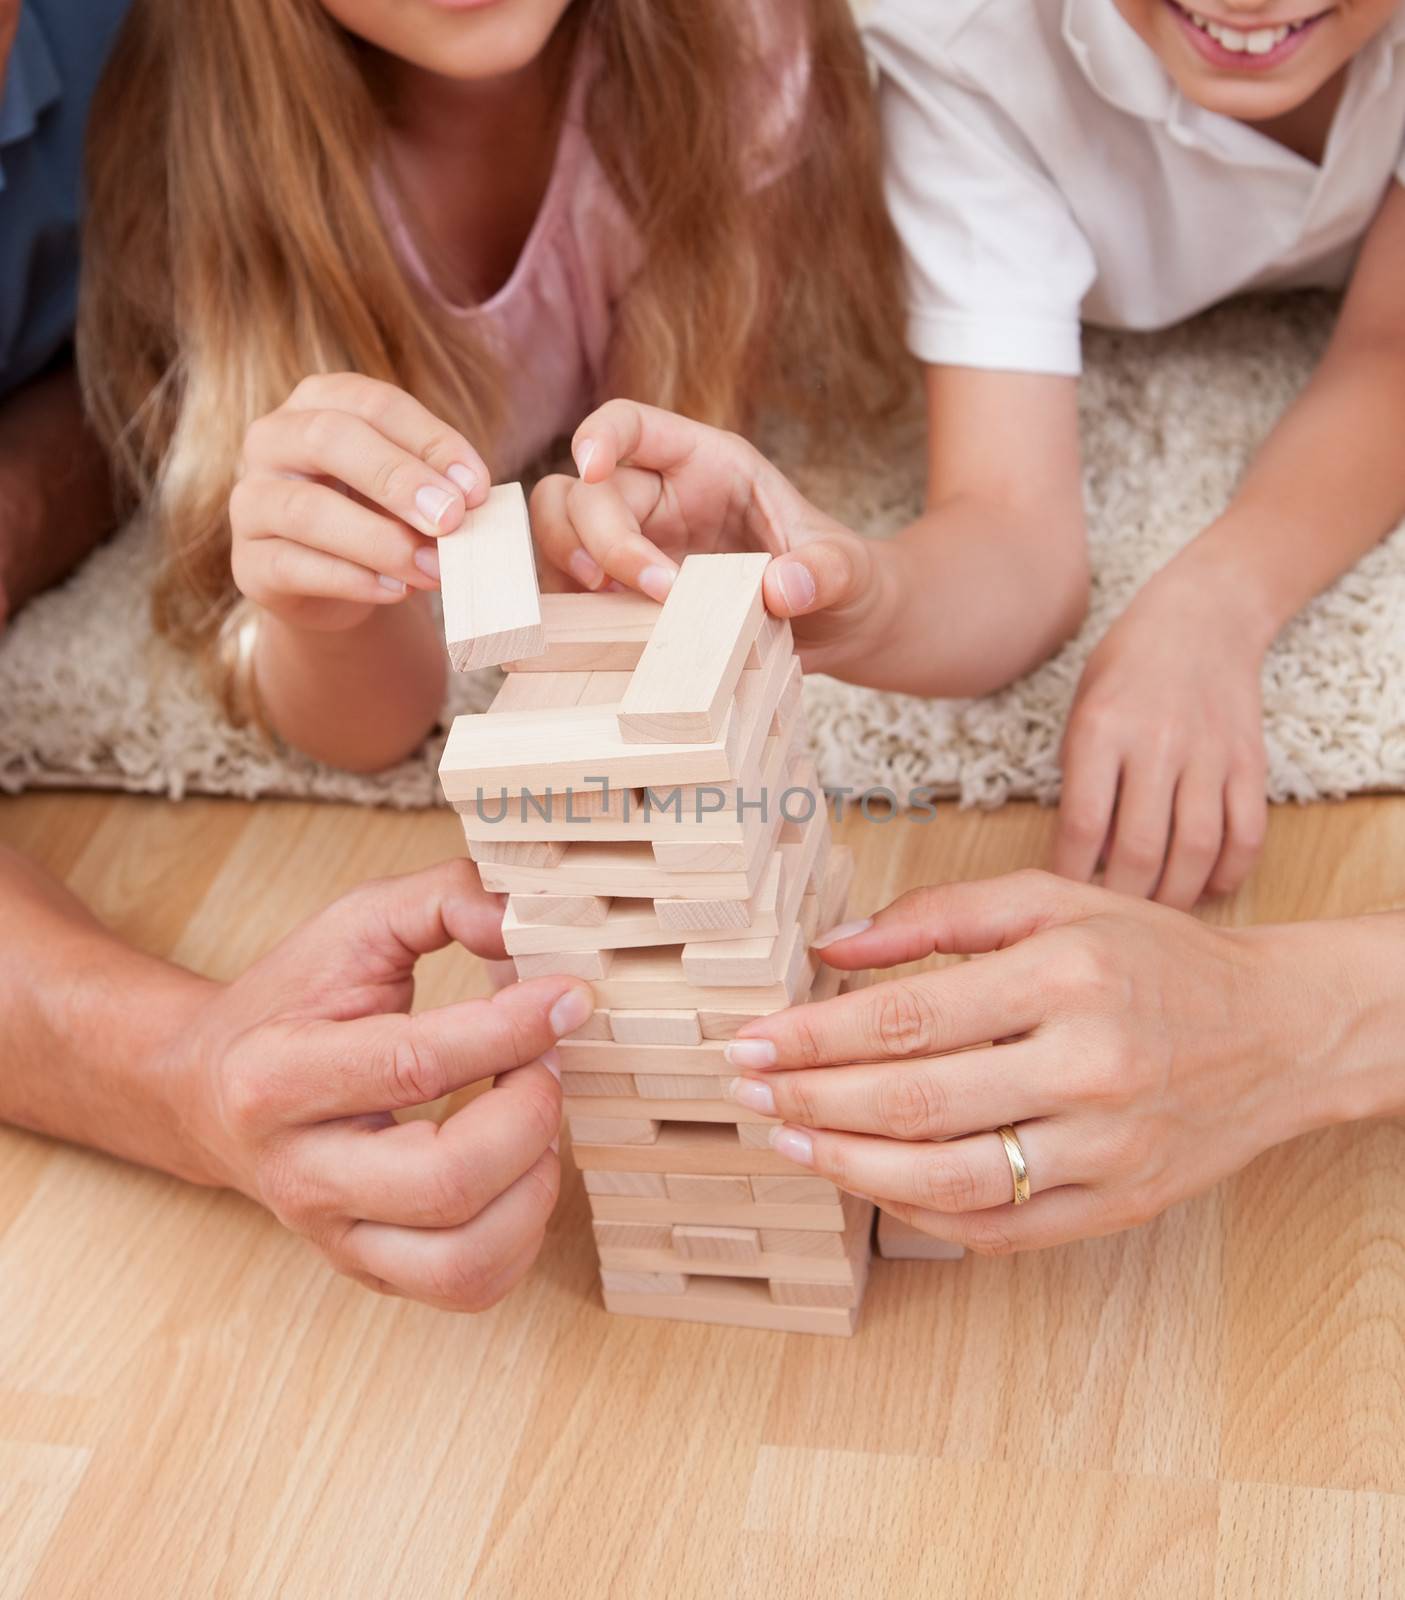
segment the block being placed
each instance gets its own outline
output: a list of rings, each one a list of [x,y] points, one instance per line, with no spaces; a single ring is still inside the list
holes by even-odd
[[[546,646],[527,503],[519,483],[494,486],[483,505],[467,512],[460,530],[437,539],[446,643],[452,666],[458,671],[467,671],[537,654]]]
[[[666,743],[701,742],[717,738],[746,658],[765,616],[761,580],[771,558],[764,554],[745,556],[696,554],[685,558],[618,708],[618,726],[625,741]]]

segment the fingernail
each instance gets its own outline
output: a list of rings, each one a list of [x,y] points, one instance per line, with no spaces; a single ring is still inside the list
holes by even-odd
[[[416,491],[415,504],[421,516],[431,527],[438,528],[454,504],[454,497],[444,490],[433,485],[425,485]]]
[[[596,451],[596,442],[592,440],[585,440],[573,451],[579,477],[584,479],[590,463]]]
[[[813,1145],[810,1136],[797,1130],[782,1126],[773,1129],[770,1138],[770,1145],[777,1153],[794,1162],[807,1166],[813,1164]]]
[[[728,1097],[738,1104],[755,1111],[769,1115],[776,1115],[776,1108],[773,1093],[768,1085],[741,1078],[734,1078],[727,1087]]]
[[[814,603],[817,591],[813,576],[801,562],[794,560],[783,560],[776,564],[777,582],[788,611],[795,613],[804,612]]]
[[[737,1040],[728,1041],[724,1049],[724,1057],[729,1064],[740,1069],[764,1069],[776,1065],[777,1053],[775,1045],[767,1040]]]
[[[440,559],[438,551],[432,547],[421,547],[415,551],[413,559],[417,568],[428,577],[438,580],[440,576]]]
[[[461,491],[466,499],[478,488],[480,481],[478,474],[463,464],[455,463],[446,468],[446,475]]]
[[[584,550],[576,549],[569,558],[567,565],[571,574],[585,589],[594,590],[605,576],[603,569]]]
[[[811,941],[811,948],[821,949],[847,938],[853,937],[869,929],[872,925],[872,917],[840,924],[819,935]]]
[[[383,574],[378,574],[378,582],[385,588],[396,593],[404,593],[408,587],[402,580]]]
[[[558,999],[552,1007],[548,1016],[549,1025],[557,1038],[565,1037],[583,1025],[594,1010],[593,996],[586,990],[576,988],[569,991]]]
[[[660,602],[665,601],[675,581],[676,573],[669,569],[654,564],[643,569],[638,578],[639,588],[648,596]]]
[[[561,1079],[561,1063],[558,1051],[553,1047],[543,1052],[540,1058],[541,1062],[559,1083]]]

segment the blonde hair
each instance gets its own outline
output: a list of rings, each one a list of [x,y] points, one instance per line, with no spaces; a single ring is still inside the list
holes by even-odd
[[[132,496],[148,500],[165,553],[153,594],[157,626],[183,644],[209,645],[234,599],[226,509],[245,431],[312,371],[354,370],[399,384],[478,443],[492,468],[503,390],[496,360],[468,325],[447,323],[402,266],[373,196],[382,133],[369,52],[330,19],[317,0],[136,0],[93,105],[89,136],[89,193],[78,345],[89,408]],[[581,49],[586,34],[600,61],[587,101],[587,134],[641,237],[643,265],[621,300],[612,339],[610,389],[726,426],[739,426],[761,406],[785,406],[820,428],[841,418],[862,424],[889,414],[905,387],[894,241],[879,191],[877,134],[865,66],[846,0],[794,0],[809,68],[804,107],[776,181],[755,186],[758,59],[754,6],[732,0],[577,0],[557,31],[563,48]]]

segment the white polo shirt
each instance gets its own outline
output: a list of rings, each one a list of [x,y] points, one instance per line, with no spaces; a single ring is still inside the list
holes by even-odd
[[[879,79],[889,203],[908,261],[910,347],[926,363],[1067,374],[1080,371],[1080,321],[1133,330],[1166,327],[1240,291],[1273,287],[1342,287],[1362,237],[1394,179],[1405,182],[1405,6],[1353,62],[1320,168],[1245,124],[1191,104],[1112,0],[878,0],[864,29]]]

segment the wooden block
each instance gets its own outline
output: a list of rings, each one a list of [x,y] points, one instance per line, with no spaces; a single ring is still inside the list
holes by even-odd
[[[760,1231],[762,1251],[771,1254],[795,1255],[837,1259],[845,1254],[841,1235],[831,1231],[805,1230],[789,1228],[769,1228]]]
[[[622,738],[634,742],[705,742],[718,736],[745,660],[763,620],[762,578],[771,558],[765,554],[694,554],[685,558],[619,705],[618,720]]]
[[[653,900],[621,897],[609,902],[609,911],[601,923],[585,927],[523,922],[516,912],[517,903],[537,897],[512,895],[503,922],[503,940],[511,955],[550,951],[643,948],[662,945],[679,946],[680,934],[661,925]],[[779,851],[773,851],[767,861],[764,876],[749,905],[754,922],[747,936],[760,939],[780,928],[779,903],[783,858]],[[698,944],[732,940],[731,930],[713,930],[694,936],[691,942]]]
[[[936,1238],[880,1210],[876,1230],[877,1251],[880,1257],[891,1260],[934,1260],[953,1261],[962,1259],[966,1255],[963,1247]]]
[[[635,667],[662,611],[658,603],[636,593],[608,593],[604,594],[547,594],[539,597],[544,639],[542,651],[525,659],[508,661],[505,666],[509,674],[534,676],[549,673],[612,670],[630,671]]]
[[[520,483],[495,485],[483,505],[467,512],[460,530],[437,539],[446,644],[454,670],[467,671],[537,654],[546,647],[527,506]]]
[[[752,1148],[740,1142],[734,1127],[726,1124],[663,1122],[653,1145],[587,1143],[574,1148],[576,1166],[583,1171],[682,1173],[717,1175],[795,1175],[796,1165],[768,1147]]]
[[[779,973],[776,980],[702,986],[689,981],[677,947],[656,947],[615,951],[608,974],[596,983],[597,1000],[611,1009],[661,1009],[695,1005],[700,1010],[722,1010],[745,1006],[759,1013],[789,1005],[799,997],[808,953],[797,924],[785,935],[775,958]]]
[[[468,853],[475,862],[480,863],[534,867],[551,867],[559,863],[568,847],[565,842],[548,841],[536,842],[489,841],[469,838],[465,829]]]
[[[573,1145],[597,1144],[615,1146],[651,1146],[657,1139],[661,1124],[657,1121],[643,1118],[636,1119],[590,1116],[572,1116],[568,1119]]]
[[[557,1046],[564,1069],[589,1072],[622,1072],[656,1077],[666,1075],[721,1077],[735,1075],[735,1071],[726,1060],[724,1042],[710,1041],[692,1045],[642,1045],[589,1041],[581,1043],[569,1038]]]
[[[704,1076],[689,1074],[637,1074],[632,1077],[632,1092],[639,1096],[657,1099],[706,1099],[723,1097],[725,1080],[722,1076]],[[596,1074],[595,1076],[618,1076],[613,1074]]]
[[[594,1220],[592,1226],[598,1248],[671,1249],[672,1230],[668,1224]]]
[[[676,1225],[671,1231],[673,1249],[681,1256],[691,1261],[711,1261],[737,1264],[758,1262],[760,1255],[758,1230],[746,1228],[714,1227],[699,1225]]]
[[[586,1171],[582,1174],[586,1192],[592,1196],[639,1200],[665,1200],[667,1196],[666,1177],[663,1173],[648,1172]]]
[[[740,1175],[668,1174],[663,1177],[668,1198],[681,1204],[748,1205],[752,1202],[752,1191],[747,1177]]]
[[[605,1307],[610,1313],[765,1330],[850,1337],[856,1325],[857,1308],[800,1306],[775,1304],[766,1283],[752,1280],[689,1278],[682,1294],[620,1292],[607,1288],[604,1294]]]
[[[582,1026],[568,1037],[573,1044],[577,1042],[611,1042],[610,1020],[608,1011],[601,1008],[595,1010]]]
[[[623,1073],[580,1072],[562,1071],[561,1082],[563,1094],[571,1096],[584,1096],[637,1097],[639,1092],[633,1074]]]
[[[654,900],[660,924],[683,937],[688,937],[705,930],[724,930],[740,932],[750,927],[747,901],[735,899],[686,899],[659,897]]]
[[[857,1307],[862,1291],[854,1285],[793,1282],[771,1279],[769,1286],[771,1296],[775,1304],[797,1306],[822,1307]]]
[[[697,1013],[691,1009],[672,1010],[617,1010],[610,1013],[610,1030],[613,1041],[623,1045],[694,1046],[701,1044],[702,1038]]]
[[[698,1019],[704,1040],[724,1041],[734,1038],[741,1027],[783,1007],[773,1006],[759,1009],[717,1009],[699,1010]]]
[[[543,893],[510,896],[508,911],[518,924],[524,926],[549,926],[557,928],[596,928],[604,923],[612,903],[608,897],[553,894]]]
[[[821,1231],[842,1232],[845,1226],[844,1214],[838,1205],[726,1204],[710,1201],[682,1201],[666,1198],[589,1194],[588,1198],[592,1215],[603,1220],[643,1221],[760,1228],[796,1225]]]
[[[662,1122],[741,1124],[763,1122],[769,1126],[777,1121],[722,1097],[695,1098],[584,1096],[577,1098],[566,1095],[565,1110],[569,1116],[582,1115],[633,1119],[642,1117]]]
[[[514,711],[564,709],[578,702],[587,680],[585,675],[553,672],[544,672],[526,676],[510,676],[504,679],[488,709],[488,714],[500,714]]]
[[[782,1204],[812,1205],[829,1202],[838,1205],[840,1193],[836,1185],[825,1179],[811,1176],[781,1177],[758,1175],[750,1181],[755,1201]]]
[[[624,1270],[667,1271],[683,1270],[698,1275],[743,1276],[785,1281],[839,1283],[857,1287],[864,1281],[869,1254],[868,1246],[872,1207],[866,1207],[861,1221],[842,1235],[832,1234],[826,1237],[841,1241],[840,1253],[831,1259],[801,1254],[761,1253],[751,1256],[745,1241],[712,1238],[697,1245],[702,1254],[686,1254],[677,1242],[680,1228],[699,1231],[707,1235],[732,1234],[750,1235],[757,1230],[678,1224],[674,1230],[676,1245],[671,1249],[615,1247],[602,1247],[599,1252],[601,1267]]]
[[[769,1150],[771,1129],[779,1124],[779,1119],[768,1119],[762,1122],[737,1123],[737,1135],[739,1143],[745,1147],[758,1150]],[[794,1163],[788,1163],[792,1168]]]
[[[611,970],[613,951],[587,950],[581,951],[516,955],[513,959],[520,980],[540,976],[569,975],[595,981],[606,978]]]
[[[660,874],[646,843],[596,843],[589,841],[568,844],[565,857],[553,868],[485,863],[480,870],[480,880],[488,891],[510,894],[552,888],[564,893],[601,895],[624,898],[643,898],[677,890],[682,897],[750,900],[758,889],[770,854],[771,838],[760,834],[754,856],[745,873],[708,872]]]
[[[684,1273],[645,1273],[602,1270],[601,1275],[602,1287],[607,1295],[656,1294],[683,1295],[686,1291],[688,1279]]]

